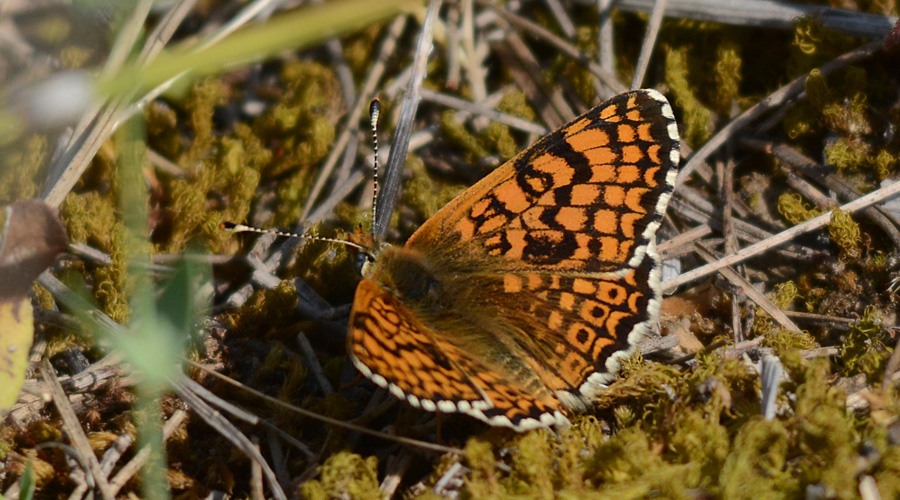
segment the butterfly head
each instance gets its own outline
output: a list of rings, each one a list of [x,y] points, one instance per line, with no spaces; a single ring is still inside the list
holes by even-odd
[[[349,248],[354,258],[354,264],[357,271],[362,277],[367,278],[371,277],[374,273],[375,265],[381,253],[389,244],[380,239],[377,239],[359,223],[354,232],[347,237],[349,242],[353,244]]]

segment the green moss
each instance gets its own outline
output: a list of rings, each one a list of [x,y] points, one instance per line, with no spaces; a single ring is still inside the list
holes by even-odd
[[[0,169],[0,206],[5,206],[19,199],[33,198],[37,195],[39,186],[36,180],[47,160],[48,154],[48,146],[46,137],[35,134],[24,137],[0,150],[0,162],[4,167]]]
[[[663,446],[650,440],[646,433],[636,427],[621,430],[604,443],[586,460],[589,480],[610,494],[615,494],[617,498],[645,498],[650,495],[664,498],[687,499],[686,490],[698,486],[696,474],[691,474],[692,464],[672,464],[663,459]]]
[[[502,112],[530,121],[536,121],[537,115],[529,103],[526,94],[519,90],[511,90],[504,93],[502,98],[497,107]]]
[[[515,493],[522,494],[528,494],[538,498],[549,498],[553,496],[555,470],[554,463],[556,459],[551,446],[551,432],[541,431],[527,433],[517,440],[518,453],[513,456],[513,474],[510,479],[510,490]]]
[[[178,116],[174,109],[157,101],[153,101],[147,104],[145,115],[145,129],[147,134],[148,144],[152,144],[155,150],[167,158],[177,158],[183,151],[182,135],[178,127]]]
[[[103,311],[115,321],[125,323],[130,316],[129,300],[126,294],[128,274],[123,250],[125,227],[117,215],[117,204],[111,196],[102,196],[96,192],[88,192],[81,194],[73,192],[66,196],[60,210],[61,216],[66,225],[70,241],[86,244],[109,254],[112,260],[111,265],[97,267],[92,271],[93,294]]]
[[[722,498],[749,499],[777,499],[801,496],[802,491],[793,479],[788,464],[791,435],[779,420],[765,420],[756,416],[739,429],[718,476]]]
[[[774,305],[781,309],[789,309],[794,301],[799,297],[799,290],[796,284],[792,281],[787,281],[782,283],[777,284],[774,289],[774,296],[772,301]]]
[[[320,479],[308,481],[300,487],[300,495],[309,500],[326,500],[334,498],[351,498],[363,500],[381,500],[383,495],[379,488],[379,483],[377,475],[377,458],[373,457],[363,458],[358,455],[347,452],[340,452],[330,458],[319,468],[320,474]]]
[[[837,498],[855,498],[858,492],[855,474],[858,440],[853,429],[851,416],[845,409],[845,394],[839,389],[830,386],[824,363],[808,363],[801,365],[784,365],[789,371],[788,381],[784,385],[786,390],[796,395],[796,401],[793,406],[793,414],[787,421],[787,427],[794,437],[791,452],[794,458],[790,468],[802,489],[808,485],[822,483],[833,492]]]
[[[845,173],[867,171],[871,171],[877,179],[882,180],[886,178],[897,168],[897,157],[885,149],[881,149],[876,152],[872,152],[872,147],[870,142],[846,138],[840,138],[825,146],[825,154],[828,162],[836,167],[840,173]]]
[[[812,16],[802,16],[793,20],[795,30],[789,71],[794,74],[798,74],[804,71],[817,67],[841,54],[859,45],[859,41],[852,37],[846,36],[835,30],[823,27],[821,23]]]
[[[805,331],[798,333],[784,329],[778,324],[761,308],[757,308],[753,330],[755,336],[766,336],[762,345],[775,349],[776,353],[780,355],[792,354],[799,350],[810,349],[817,346],[816,340],[810,333]],[[791,310],[796,301],[803,298],[797,285],[792,281],[776,284],[771,300],[774,305],[780,309]]]
[[[716,61],[714,69],[716,84],[716,93],[715,100],[717,113],[724,116],[730,116],[732,103],[738,100],[741,81],[742,60],[739,54],[741,48],[731,40],[724,40],[717,50]]]
[[[853,258],[859,257],[860,253],[859,245],[861,240],[861,236],[859,224],[854,221],[849,214],[839,209],[835,209],[828,227],[830,239],[841,249],[842,256]]]
[[[863,143],[841,138],[825,146],[825,152],[828,162],[833,165],[840,171],[856,171],[861,170],[866,163],[868,158],[868,147]]]
[[[60,51],[59,58],[61,66],[61,69],[75,69],[83,67],[95,56],[96,52],[92,48],[77,45],[65,46]]]
[[[416,159],[411,159],[407,164],[407,168],[412,174],[412,179],[404,186],[403,201],[416,212],[418,220],[416,226],[421,221],[425,220],[457,196],[465,187],[461,185],[436,181],[426,172],[424,163]]]
[[[791,192],[786,192],[779,195],[777,206],[778,210],[790,224],[796,225],[806,221],[824,213],[823,210],[807,205],[799,194]]]
[[[689,80],[688,50],[684,48],[666,50],[666,83],[670,86],[671,93],[675,96],[674,105],[682,109],[682,117],[680,125],[682,139],[692,147],[696,147],[705,142],[711,135],[712,118],[710,110],[703,105],[695,94],[693,85]]]
[[[847,376],[859,373],[864,373],[872,384],[880,381],[892,349],[885,344],[882,337],[882,316],[875,305],[870,305],[865,308],[862,316],[851,325],[851,330],[844,336],[840,346],[841,356]]]
[[[467,494],[471,498],[497,498],[502,494],[503,489],[500,483],[501,473],[497,468],[491,444],[471,437],[466,443],[464,454],[467,464],[471,470],[470,476],[465,478]]]
[[[447,109],[443,112],[441,118],[441,131],[451,143],[461,148],[466,153],[470,163],[474,163],[475,159],[485,158],[489,153],[487,148],[478,137],[468,131],[462,122],[456,121],[456,111]]]

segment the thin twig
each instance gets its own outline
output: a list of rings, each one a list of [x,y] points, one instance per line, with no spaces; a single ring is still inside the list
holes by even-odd
[[[673,280],[663,283],[664,290],[670,291],[681,285],[698,279],[726,266],[734,265],[808,232],[821,228],[830,222],[834,212],[830,211],[826,213],[788,229],[756,244],[754,244],[716,262],[705,265],[683,274]],[[871,206],[900,193],[900,181],[872,192],[854,201],[839,207],[842,211],[852,213]]]
[[[55,405],[63,421],[64,428],[75,449],[79,454],[83,462],[87,464],[90,473],[101,495],[104,500],[115,500],[115,495],[86,436],[74,411],[69,403],[68,398],[57,378],[50,361],[45,359],[41,362],[40,371],[42,377],[47,384]]]
[[[661,24],[664,17],[666,6],[669,0],[656,0],[650,17],[642,44],[633,79],[631,86],[632,90],[638,89],[642,87],[644,78],[647,70],[652,52],[655,46]]]

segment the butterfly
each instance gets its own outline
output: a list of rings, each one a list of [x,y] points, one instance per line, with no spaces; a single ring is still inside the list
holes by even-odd
[[[661,304],[660,263],[654,239],[674,187],[679,159],[679,135],[672,109],[665,97],[654,90],[637,90],[615,96],[554,131],[464,191],[424,223],[402,247],[375,241],[368,249],[349,318],[348,353],[359,372],[416,408],[446,413],[460,412],[494,425],[520,430],[568,424],[567,411],[583,411],[613,379],[621,360],[633,352],[638,341],[658,319]]]

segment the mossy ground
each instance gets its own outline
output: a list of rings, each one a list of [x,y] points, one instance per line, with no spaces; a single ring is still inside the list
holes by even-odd
[[[787,371],[774,420],[760,416],[759,377],[749,358],[732,359],[713,349],[697,353],[693,362],[674,364],[635,357],[624,364],[620,378],[588,413],[571,417],[575,425],[558,433],[544,430],[521,434],[487,427],[465,417],[448,416],[440,420],[440,440],[462,452],[439,456],[326,425],[269,404],[196,371],[191,374],[224,399],[249,409],[314,451],[312,458],[286,446],[281,458],[291,482],[288,492],[311,498],[379,498],[386,462],[400,455],[413,457],[401,481],[409,496],[436,497],[430,488],[455,461],[466,466],[460,498],[803,498],[821,490],[823,498],[858,498],[860,476],[872,476],[883,498],[900,497],[900,394],[896,381],[881,385],[896,342],[897,297],[888,287],[898,272],[889,240],[858,214],[836,213],[828,229],[797,241],[817,256],[799,263],[773,253],[747,263],[753,283],[761,283],[779,308],[854,320],[844,329],[803,325],[803,335],[791,334],[749,303],[741,304],[742,320],[752,319],[746,338],[758,338],[779,356]],[[277,227],[294,223],[303,210],[319,168],[343,126],[356,127],[363,145],[369,135],[364,121],[347,125],[338,75],[326,52],[318,49],[194,83],[186,93],[167,95],[146,108],[146,146],[181,168],[176,174],[146,164],[150,233],[146,245],[152,256],[203,248],[214,254],[241,255],[256,238],[235,237],[217,229],[224,219]],[[897,175],[900,120],[896,51],[869,58],[824,77],[814,69],[862,43],[801,18],[792,32],[679,20],[665,20],[646,85],[660,88],[672,99],[684,142],[696,150],[729,119],[800,74],[811,71],[804,98],[787,108],[779,127],[761,132],[767,140],[787,144],[832,166],[835,173],[862,193]],[[193,334],[187,356],[281,400],[341,420],[357,419],[373,398],[373,386],[355,381],[346,359],[341,321],[296,316],[297,294],[291,279],[299,278],[333,305],[350,303],[356,280],[352,256],[342,247],[311,242],[282,268],[283,285],[253,294],[240,308],[209,310],[211,320]],[[480,127],[457,112],[425,102],[419,110],[418,128],[433,127],[434,141],[410,155],[404,193],[388,238],[400,243],[437,208],[534,139],[501,123]],[[116,161],[119,143],[110,140],[60,208],[71,238],[110,255],[111,265],[70,259],[63,281],[91,295],[100,311],[123,323],[132,317]],[[200,419],[193,416],[166,442],[171,495],[190,499],[218,489],[242,498],[250,495],[250,462]],[[740,216],[774,233],[824,211],[782,183],[779,160],[739,149],[734,189],[746,211]],[[0,458],[9,473],[0,477],[5,491],[31,458],[40,493],[63,497],[72,487],[63,451],[34,448],[37,444],[64,439],[56,426],[36,420],[0,430]],[[0,170],[0,204],[38,194],[51,149],[49,137],[31,133],[0,147],[2,163],[18,167]],[[134,393],[115,384],[95,393],[93,409],[81,416],[98,454],[120,433],[135,434]],[[529,48],[542,60],[544,90],[566,89],[566,99],[595,104],[595,90],[584,67],[541,42],[528,39]],[[486,86],[503,94],[497,109],[533,121],[539,116],[497,54],[488,53]],[[431,416],[398,403],[364,424],[432,441],[438,438]],[[715,298],[695,307],[704,312],[695,333],[705,346],[731,342],[730,294],[714,291]],[[646,16],[615,12],[618,77],[630,82]],[[364,185],[351,193],[315,231],[338,236],[367,221],[371,190]],[[356,84],[364,80],[385,30],[380,25],[340,40]],[[45,333],[54,353],[77,344],[93,361],[103,354],[94,337],[48,328]],[[217,301],[248,282],[249,268],[234,262],[214,267]],[[577,45],[595,59],[597,15],[592,8],[576,5]],[[297,349],[297,332],[305,333],[334,393],[325,397]],[[440,41],[425,86],[445,92],[448,59]],[[848,408],[845,382],[861,375],[865,381],[865,408]],[[386,88],[409,63],[409,50],[398,50],[388,63]],[[391,137],[399,99],[386,97],[381,137]],[[538,4],[528,4],[522,13],[555,30],[552,16]],[[839,348],[836,355],[808,360],[800,353],[825,345]],[[718,201],[717,184],[691,180],[689,186]],[[167,394],[162,409],[167,415],[184,404]],[[413,22],[400,40],[409,48],[418,33]],[[670,210],[675,228],[690,229],[689,220]],[[264,103],[259,114],[246,114],[244,106],[259,99]],[[464,78],[455,92],[466,98],[473,92]],[[861,2],[874,13],[885,7],[876,2]],[[134,495],[139,483],[122,490]],[[265,435],[249,425],[244,432]]]

